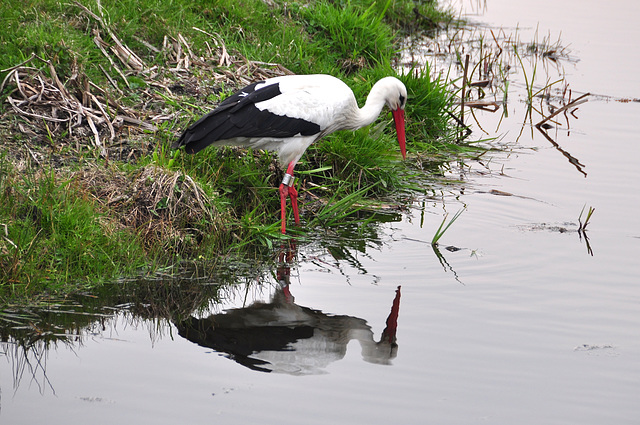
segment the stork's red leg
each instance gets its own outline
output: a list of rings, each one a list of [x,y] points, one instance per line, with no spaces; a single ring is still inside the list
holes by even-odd
[[[286,201],[289,191],[289,186],[283,183],[282,182],[279,188],[281,204],[281,231],[284,235],[286,232]]]
[[[289,189],[289,195],[291,199],[292,207],[294,215],[295,224],[298,225],[300,224],[300,220],[299,215],[297,197],[298,197],[298,193],[294,186],[290,186]]]
[[[298,193],[293,186],[293,170],[296,162],[290,162],[279,189],[281,202],[281,219],[282,225],[281,230],[284,235],[286,232],[286,200],[287,196],[291,197],[292,202],[292,206],[294,213],[294,217],[296,225],[300,224],[299,214],[297,200]]]

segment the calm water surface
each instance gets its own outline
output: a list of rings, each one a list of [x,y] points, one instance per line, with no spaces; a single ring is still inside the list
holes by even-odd
[[[345,424],[465,424],[481,422],[499,424],[637,424],[640,417],[640,198],[637,193],[639,146],[637,131],[640,103],[627,100],[640,98],[636,45],[640,35],[635,20],[640,14],[638,3],[619,1],[603,5],[578,2],[488,0],[479,14],[476,1],[455,4],[470,14],[470,19],[507,32],[517,27],[521,40],[533,39],[535,31],[570,46],[573,61],[562,63],[573,92],[595,94],[570,119],[570,129],[549,130],[556,142],[584,165],[585,177],[539,133],[527,126],[520,138],[524,106],[515,90],[507,105],[510,117],[498,125],[499,113],[479,115],[484,129],[497,129],[506,152],[484,156],[483,161],[451,168],[450,177],[464,180],[416,204],[410,213],[377,228],[377,236],[366,241],[366,250],[328,251],[323,243],[301,246],[291,267],[238,277],[247,282],[223,294],[220,303],[189,318],[144,320],[125,304],[92,325],[76,340],[51,345],[47,351],[32,349],[26,357],[13,342],[2,343],[0,355],[0,424],[214,423]],[[428,243],[447,211],[452,214],[465,207],[465,211],[443,238],[438,256]],[[587,231],[589,246],[577,233],[578,217],[584,205],[596,207]],[[286,291],[277,283],[291,273]],[[232,344],[243,336],[246,347]],[[288,351],[277,350],[279,344],[295,348]],[[476,129],[473,138],[487,137]]]

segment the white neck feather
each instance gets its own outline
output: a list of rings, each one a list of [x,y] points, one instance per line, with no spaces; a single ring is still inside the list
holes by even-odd
[[[347,129],[357,129],[368,125],[375,121],[380,114],[387,101],[393,92],[395,86],[389,84],[389,78],[383,78],[376,83],[372,88],[363,107],[359,109],[356,104],[353,112],[349,118],[348,127]]]

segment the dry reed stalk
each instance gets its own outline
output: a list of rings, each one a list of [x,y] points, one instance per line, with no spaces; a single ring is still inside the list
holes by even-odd
[[[466,95],[467,77],[470,57],[468,53],[465,58],[465,62],[464,67],[462,85],[460,115],[460,122],[464,123],[464,107]]]
[[[119,40],[119,39],[105,22],[103,17],[99,16],[77,1],[74,1],[74,4],[83,10],[88,15],[99,23],[100,27],[106,32],[115,44],[109,47],[114,54],[119,58],[122,63],[130,69],[137,71],[142,71],[147,67],[142,60],[130,49]],[[97,7],[101,9],[99,2]],[[97,33],[95,37],[100,37]]]
[[[463,102],[464,105],[473,108],[478,109],[489,112],[495,112],[499,109],[499,105],[496,101],[486,100],[471,100],[469,101]]]
[[[585,93],[579,97],[574,100],[570,102],[566,105],[556,110],[550,115],[542,120],[535,125],[540,129],[547,122],[554,117],[567,110],[573,107],[577,107],[579,105],[588,101],[587,96],[590,96],[590,93]]]
[[[119,74],[121,78],[130,89],[130,85],[128,81],[125,76],[120,69],[115,63],[111,57],[108,53],[105,48],[109,46],[100,36],[96,31],[96,35],[94,37],[94,42],[108,60],[114,70]],[[109,78],[110,82],[117,87],[117,85]],[[100,66],[104,73],[107,74],[101,66]]]

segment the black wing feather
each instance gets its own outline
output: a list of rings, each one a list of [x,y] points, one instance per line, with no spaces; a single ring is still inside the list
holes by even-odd
[[[321,130],[318,124],[302,119],[278,115],[265,110],[258,109],[255,104],[275,97],[281,94],[279,84],[272,84],[256,89],[257,85],[264,82],[259,82],[250,85],[235,93],[223,101],[217,108],[205,115],[186,129],[179,139],[172,145],[174,149],[184,146],[187,153],[196,153],[215,142],[235,138],[259,138],[263,137],[286,138],[301,134],[305,136],[318,134]]]

